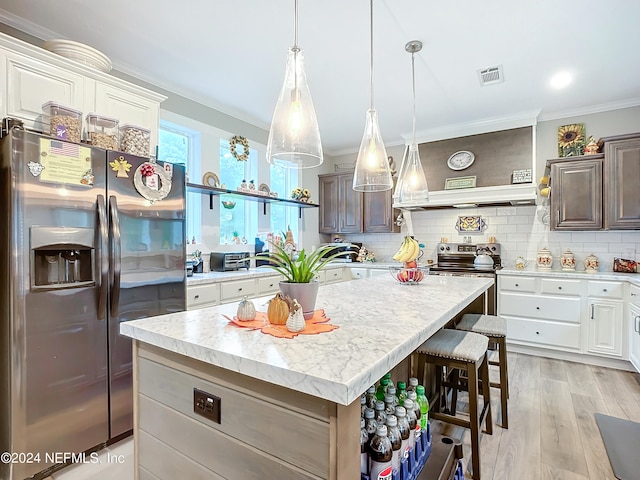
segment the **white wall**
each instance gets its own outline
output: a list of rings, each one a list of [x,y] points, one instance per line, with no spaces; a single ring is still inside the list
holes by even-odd
[[[411,214],[415,235],[425,246],[425,259],[431,258],[435,260],[435,248],[441,237],[447,237],[450,242],[462,242],[465,234],[459,234],[454,227],[459,215],[481,215],[488,225],[486,231],[473,237],[473,241],[486,242],[493,235],[502,246],[505,266],[513,266],[516,257],[521,255],[533,262],[539,249],[547,245],[557,261],[563,250],[569,248],[575,253],[578,267],[583,269],[582,260],[592,252],[599,257],[602,271],[611,271],[614,256],[640,260],[640,231],[552,232],[541,221],[548,200],[538,197],[538,206],[500,207],[482,207],[462,210],[450,209],[419,211]],[[597,138],[640,131],[640,106],[593,114],[541,121],[537,126],[537,172],[543,172],[546,160],[557,157],[557,130],[559,126],[574,123],[584,123],[587,135],[592,135]],[[346,240],[362,242],[376,254],[378,261],[392,261],[391,257],[400,245],[403,237],[408,231],[405,225],[400,234],[369,234],[344,236]],[[387,152],[398,162],[402,155],[402,147],[390,147]],[[334,158],[335,163],[345,163],[356,157],[352,154]]]

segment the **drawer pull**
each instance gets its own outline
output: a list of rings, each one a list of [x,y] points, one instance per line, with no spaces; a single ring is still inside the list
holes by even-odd
[[[640,316],[636,316],[635,318],[635,322],[634,329],[635,332],[640,334]]]
[[[591,319],[594,319],[594,304],[592,304],[591,307]]]
[[[242,291],[243,289],[244,288],[240,287],[239,286],[238,291]]]
[[[540,310],[540,309],[539,305],[537,308],[536,306],[536,310]]]
[[[519,284],[517,283],[516,282],[515,287],[519,287]]]
[[[607,291],[606,287],[604,290],[603,288],[603,292],[607,292]]]
[[[541,333],[538,331],[536,331],[536,334],[538,335]]]
[[[269,287],[273,287],[274,285],[272,282],[269,286]]]
[[[199,299],[200,297],[200,295],[198,294],[197,295],[196,294],[194,298],[196,299]]]
[[[560,286],[559,285],[558,290],[562,290],[562,287]]]

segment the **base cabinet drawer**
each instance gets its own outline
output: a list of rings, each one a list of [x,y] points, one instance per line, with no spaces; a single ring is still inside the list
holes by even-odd
[[[537,295],[518,295],[505,292],[500,294],[499,302],[500,304],[500,314],[506,315],[547,320],[554,320],[579,324],[581,323],[581,297],[568,297]]]
[[[597,297],[618,300],[622,300],[624,297],[624,285],[622,282],[600,281],[588,281],[588,297]]]
[[[277,276],[273,276],[258,278],[257,281],[257,292],[258,296],[265,295],[279,291],[279,283],[285,278],[279,275]]]
[[[344,272],[344,268],[337,268],[335,269],[329,269],[325,271],[325,282],[328,283],[334,283],[343,281]]]
[[[541,293],[545,294],[560,295],[582,295],[582,280],[573,280],[549,278],[541,278]]]
[[[564,349],[568,349],[581,350],[581,327],[577,323],[576,325],[540,320],[535,320],[511,317],[505,317],[507,322],[507,341],[511,341],[522,342],[534,345],[547,346],[555,346]]]
[[[517,292],[531,293],[535,292],[536,283],[536,279],[532,277],[512,276],[500,275],[499,278],[499,289]]]
[[[253,296],[256,292],[256,284],[254,279],[248,279],[246,280],[241,280],[225,282],[221,284],[220,299],[222,303],[227,302],[242,298],[244,296]]]
[[[206,284],[187,287],[187,309],[191,309],[202,308],[216,305],[220,303],[220,288],[219,284]]]

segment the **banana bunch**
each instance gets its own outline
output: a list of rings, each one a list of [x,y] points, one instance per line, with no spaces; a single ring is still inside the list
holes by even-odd
[[[418,241],[410,236],[405,236],[404,241],[399,250],[394,254],[392,258],[397,261],[402,262],[409,262],[413,261],[417,259],[420,253],[420,249]]]

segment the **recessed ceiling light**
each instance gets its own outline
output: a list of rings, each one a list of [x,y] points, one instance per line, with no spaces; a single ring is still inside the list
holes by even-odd
[[[550,86],[555,89],[562,89],[566,87],[572,83],[573,79],[573,75],[568,72],[560,72],[551,77],[549,82]]]

